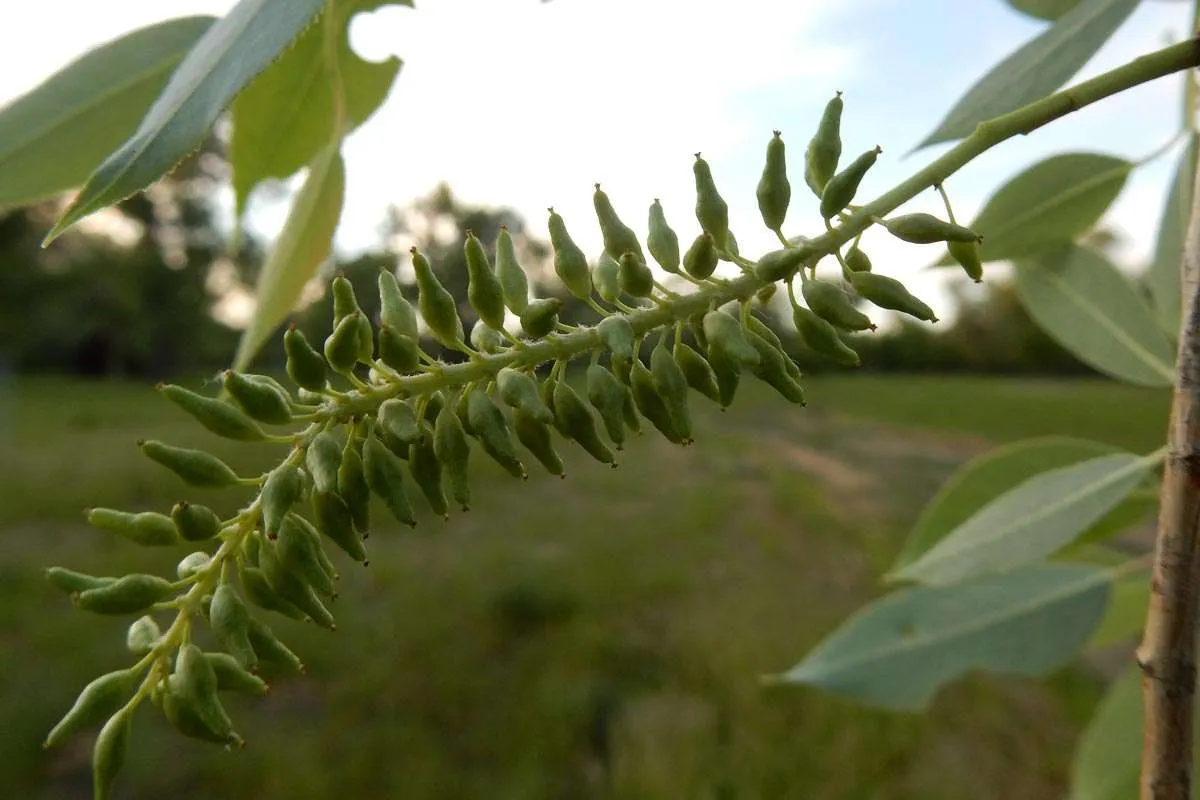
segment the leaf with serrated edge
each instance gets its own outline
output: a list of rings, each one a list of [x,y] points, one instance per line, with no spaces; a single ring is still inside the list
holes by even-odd
[[[1018,261],[1014,265],[1018,298],[1035,322],[1053,339],[1091,367],[1126,382],[1149,387],[1166,387],[1174,384],[1174,354],[1172,345],[1155,319],[1152,310],[1128,278],[1107,259],[1091,249],[1069,246],[1036,258]]]
[[[885,597],[858,611],[786,674],[766,679],[768,683],[797,683],[811,685],[889,710],[922,710],[940,686],[976,668],[1028,676],[1042,675],[1068,660],[1079,650],[1105,611],[1111,576],[1110,571],[1078,564],[1043,564],[945,587],[908,587]]]
[[[175,19],[133,31],[88,52],[0,110],[0,207],[28,204],[83,184],[99,163],[132,133],[185,54],[215,21],[213,16],[197,16]]]
[[[982,574],[1003,571],[1039,561],[1072,541],[1121,502],[1147,476],[1154,460],[1125,452],[1102,456],[1042,473],[1033,477],[988,503],[915,561],[889,574],[891,580],[914,581],[930,585],[944,585]]]
[[[1044,32],[1021,47],[995,66],[966,93],[931,134],[917,148],[962,138],[971,134],[979,123],[1005,114],[1051,94],[1080,70],[1121,25],[1138,4],[1139,0],[1084,0],[1060,18]]]
[[[234,370],[244,370],[262,344],[295,306],[307,281],[313,277],[321,263],[328,257],[341,212],[344,196],[344,165],[340,152],[340,139],[327,145],[310,166],[305,182],[295,198],[283,229],[271,250],[261,273],[256,291],[257,306],[252,321],[242,335],[234,361]]]
[[[323,0],[242,0],[204,33],[181,63],[132,136],[103,161],[45,239],[48,243],[83,217],[139,191],[165,174],[198,146],[222,112],[245,85],[268,66],[313,19],[322,8]]]
[[[1196,171],[1197,137],[1193,134],[1181,156],[1169,189],[1158,231],[1154,259],[1143,281],[1150,293],[1158,320],[1163,328],[1173,339],[1178,336],[1182,310],[1181,296],[1183,244],[1187,226],[1187,216],[1191,208],[1191,198]]]

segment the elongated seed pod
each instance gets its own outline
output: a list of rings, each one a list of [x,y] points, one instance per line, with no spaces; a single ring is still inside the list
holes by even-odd
[[[498,353],[505,349],[506,341],[500,332],[488,326],[483,320],[479,318],[473,326],[469,337],[471,346],[480,352],[490,354]]]
[[[210,508],[204,505],[180,501],[172,507],[170,518],[180,537],[189,542],[207,541],[217,536],[221,528],[221,520],[218,514]]]
[[[268,474],[260,495],[260,507],[262,515],[262,526],[267,536],[274,536],[284,516],[300,498],[303,487],[303,480],[298,467],[286,461]]]
[[[725,349],[718,347],[710,347],[707,351],[707,357],[717,382],[719,398],[718,403],[724,410],[732,403],[740,383],[740,375],[742,368],[742,363],[730,356]]]
[[[242,742],[217,696],[218,684],[215,673],[200,648],[188,642],[181,646],[176,658],[175,669],[168,679],[162,705],[164,714],[174,727],[186,736],[220,744],[240,746]]]
[[[693,242],[683,256],[682,263],[684,271],[693,278],[702,279],[710,277],[715,270],[719,260],[713,237],[709,232],[702,232]]]
[[[313,492],[311,499],[314,519],[319,530],[355,561],[366,562],[367,555],[361,538],[354,528],[350,510],[343,499],[335,491],[322,491],[318,490]],[[295,598],[284,596],[295,602]]]
[[[620,264],[605,250],[591,268],[591,276],[594,289],[600,298],[610,303],[616,303],[621,294],[620,273]]]
[[[839,363],[857,367],[861,362],[858,354],[842,341],[833,325],[803,306],[797,305],[793,307],[793,321],[802,339],[809,348]]]
[[[649,231],[647,243],[651,255],[660,266],[669,273],[678,274],[681,263],[681,254],[678,236],[668,224],[660,201],[656,198],[650,207],[648,215],[648,225]]]
[[[707,360],[696,350],[681,340],[677,340],[674,346],[672,355],[683,374],[688,385],[714,402],[721,403],[720,391],[715,373]]]
[[[618,450],[622,449],[626,436],[626,425],[624,419],[624,407],[629,389],[610,371],[599,364],[593,364],[588,367],[586,374],[586,392],[589,401],[598,414],[609,438]]]
[[[265,437],[262,429],[243,411],[223,401],[203,396],[174,384],[165,385],[159,384],[158,391],[193,417],[206,429],[222,437],[242,441],[260,441]]]
[[[188,579],[199,572],[210,564],[211,560],[210,554],[202,551],[197,551],[189,554],[179,561],[176,567],[176,574],[181,580]]]
[[[249,628],[249,637],[257,655],[261,660],[292,672],[304,673],[305,669],[300,659],[277,638],[266,624],[252,618]]]
[[[513,476],[519,478],[527,478],[527,473],[517,454],[508,423],[503,413],[486,391],[478,387],[469,391],[467,411],[468,420],[473,433],[479,440],[485,452]]]
[[[454,413],[458,418],[466,434],[470,436],[477,436],[476,432],[473,427],[469,416],[468,409],[470,394],[469,387],[466,387],[463,391],[458,394],[458,398],[454,405]]]
[[[448,482],[451,496],[461,507],[464,512],[470,509],[469,461],[471,449],[467,433],[464,429],[458,413],[445,413],[439,415],[434,425],[434,452]]]
[[[336,581],[340,577],[335,565],[326,553],[322,545],[321,535],[318,529],[308,520],[296,512],[290,512],[288,518],[299,530],[305,533],[316,546],[314,551],[318,562],[326,575],[331,581]]]
[[[951,257],[962,267],[964,271],[974,282],[978,283],[982,281],[983,268],[979,253],[978,245],[974,242],[966,242],[950,241],[947,245]]]
[[[222,645],[246,669],[253,670],[257,664],[257,658],[248,638],[249,611],[231,584],[225,581],[219,585],[214,592],[209,614],[211,628]]]
[[[760,356],[747,340],[741,324],[735,317],[720,310],[714,310],[707,313],[703,320],[703,328],[708,345],[710,356],[714,350],[719,350],[736,363],[748,366],[756,365]]]
[[[280,597],[288,601],[303,612],[314,623],[328,630],[336,630],[336,621],[317,593],[313,586],[305,581],[296,573],[284,569],[277,558],[275,572],[264,570],[272,587]]]
[[[566,438],[570,439],[569,435],[564,429],[555,409],[554,398],[554,394],[558,382],[558,378],[552,368],[550,373],[542,383],[540,393],[543,403],[550,409],[554,416],[553,426]]]
[[[272,587],[264,572],[257,567],[247,566],[242,569],[240,577],[244,594],[249,602],[261,608],[276,612],[295,620],[306,620],[306,615],[291,603],[278,595]],[[263,653],[256,648],[256,654],[262,659]],[[252,617],[251,626],[252,631],[254,622]],[[250,642],[254,644],[253,635]]]
[[[126,635],[126,647],[134,655],[140,657],[151,651],[161,637],[161,630],[153,618],[143,615],[136,620],[128,627]]]
[[[678,430],[665,402],[655,387],[651,373],[640,360],[634,358],[631,371],[631,390],[637,410],[661,433],[670,441],[677,444],[684,444],[686,440],[682,433]]]
[[[217,679],[217,687],[219,691],[234,691],[255,696],[265,695],[268,691],[268,686],[263,680],[245,669],[234,657],[227,653],[217,652],[203,653]]]
[[[624,252],[632,252],[644,263],[645,258],[638,238],[634,231],[621,221],[606,194],[597,182],[594,189],[593,203],[601,232],[605,251],[614,259],[619,259]]]
[[[547,424],[552,423],[554,415],[542,400],[537,382],[529,375],[509,367],[504,367],[496,374],[496,385],[500,399],[514,409],[519,408],[540,421]]]
[[[132,715],[130,711],[121,710],[111,716],[102,728],[94,744],[92,756],[93,782],[93,800],[108,800],[111,796],[111,787],[126,758]]]
[[[827,103],[817,129],[806,150],[806,167],[805,176],[806,182],[815,195],[820,198],[827,183],[836,172],[842,149],[840,134],[840,124],[844,103],[840,91],[835,96]]]
[[[840,286],[822,280],[810,279],[802,283],[802,293],[810,309],[820,317],[831,323],[837,328],[850,331],[872,330],[876,327],[867,316],[853,306],[850,299]],[[850,273],[854,275],[869,275],[873,273]]]
[[[534,339],[540,339],[553,331],[558,319],[558,314],[563,307],[563,301],[556,297],[532,300],[521,314],[520,319],[523,330],[528,337]]]
[[[416,312],[404,296],[395,274],[389,269],[384,269],[379,272],[377,281],[380,299],[380,324],[393,329],[398,333],[415,341],[419,339],[419,330]]]
[[[580,445],[588,454],[601,463],[612,464],[616,461],[613,453],[598,435],[592,413],[584,402],[566,380],[559,379],[554,388],[554,411],[560,431]]]
[[[901,282],[889,277],[873,273],[850,273],[849,277],[854,288],[861,296],[879,307],[899,311],[924,321],[937,322],[937,318],[930,307],[910,293]]]
[[[297,385],[314,392],[321,392],[327,385],[327,366],[323,357],[307,340],[303,333],[293,324],[284,335],[284,344],[287,357],[286,368],[288,374]]]
[[[624,358],[631,358],[634,352],[633,348],[635,333],[629,320],[625,315],[615,314],[600,321],[596,327],[597,334],[605,348],[615,357]]]
[[[952,241],[966,243],[977,243],[983,238],[968,228],[942,220],[928,213],[913,213],[894,217],[883,221],[883,226],[894,236],[910,243],[923,244]]]
[[[850,248],[843,256],[843,260],[846,266],[850,271],[857,272],[870,272],[872,268],[871,261],[865,252],[864,252],[856,245]]]
[[[765,166],[755,191],[761,216],[767,228],[777,232],[781,229],[786,217],[791,197],[791,186],[787,176],[785,153],[785,147],[780,131],[776,130],[767,146]]]
[[[654,388],[663,401],[674,428],[686,443],[693,440],[691,418],[688,403],[688,381],[666,345],[666,339],[664,335],[652,351],[650,361],[650,371]]]
[[[154,575],[134,573],[122,577],[109,584],[80,592],[75,598],[75,603],[79,608],[96,613],[118,615],[144,612],[151,606],[167,597],[172,590],[172,585],[166,580]]]
[[[434,513],[448,519],[448,505],[443,489],[441,465],[436,456],[432,426],[426,425],[420,438],[410,447],[409,465],[411,474]]]
[[[642,435],[641,419],[638,412],[632,390],[627,384],[622,411],[626,427],[635,434]]]
[[[312,477],[317,492],[331,492],[337,490],[337,476],[342,460],[342,446],[331,432],[323,431],[313,438],[305,452],[305,463],[308,474]]]
[[[648,265],[632,251],[626,251],[620,258],[618,262],[619,270],[618,274],[620,287],[627,294],[633,297],[649,297],[653,290],[653,275]]]
[[[180,537],[171,518],[156,512],[131,513],[105,508],[92,508],[87,513],[88,523],[99,529],[113,533],[142,546],[168,546],[176,544],[180,541]]]
[[[789,375],[798,380],[801,376],[800,370],[793,360],[787,355],[787,351],[779,337],[770,327],[757,317],[751,314],[746,317],[746,330],[754,333],[767,341],[783,355],[785,367]]]
[[[280,525],[275,547],[279,565],[285,570],[296,575],[322,595],[329,597],[335,593],[333,581],[323,562],[319,540],[314,540],[305,528],[297,521],[301,518],[294,514],[289,514]]]
[[[518,440],[543,466],[551,475],[563,476],[564,470],[561,458],[553,446],[550,427],[520,409],[515,409],[513,413],[513,428]]]
[[[61,744],[74,734],[92,726],[114,714],[129,698],[137,687],[138,673],[130,669],[106,673],[89,682],[81,691],[72,706],[46,737],[42,747],[48,748]]]
[[[156,440],[146,440],[139,443],[139,447],[146,456],[169,469],[188,484],[198,487],[207,487],[216,488],[237,485],[240,479],[228,465],[216,457],[201,451],[171,446]]]
[[[468,230],[464,248],[464,252],[468,273],[468,301],[482,320],[491,327],[500,328],[504,326],[505,312],[504,294],[500,281],[493,271],[486,252],[482,244],[472,231]]]
[[[359,323],[361,312],[357,312],[342,318],[324,342],[323,350],[326,361],[333,370],[344,375],[352,373],[359,360],[361,340]]]
[[[338,273],[331,282],[331,292],[333,300],[333,319],[335,325],[346,317],[361,309],[354,292],[352,283],[345,277],[344,273]]]
[[[693,169],[697,199],[695,209],[696,217],[703,230],[711,235],[717,249],[726,249],[727,239],[729,231],[728,207],[716,188],[710,168],[706,161],[697,152],[693,165]]]
[[[523,312],[528,303],[529,296],[528,279],[524,269],[518,261],[512,237],[506,226],[502,225],[496,241],[496,254],[495,273],[501,285],[504,301],[509,310],[518,315]]]
[[[829,179],[821,195],[820,212],[823,218],[830,219],[843,210],[851,203],[866,172],[873,166],[882,150],[878,146],[857,157],[849,166]]]
[[[290,398],[274,386],[270,384],[254,380],[243,374],[227,369],[223,374],[223,386],[233,399],[249,417],[260,422],[279,425],[292,423]]]
[[[44,573],[47,579],[54,587],[67,594],[74,594],[114,583],[117,579],[113,577],[106,577],[93,576],[56,566],[47,568]]]
[[[754,265],[754,273],[761,280],[774,282],[791,278],[801,267],[815,264],[815,260],[820,258],[820,253],[809,243],[805,242],[796,247],[781,249],[769,252],[760,258]]]
[[[550,207],[548,225],[553,253],[553,264],[557,275],[567,289],[579,299],[586,300],[591,294],[591,280],[586,258],[583,252],[571,237],[561,216]]]
[[[358,442],[351,439],[343,451],[342,458],[337,475],[337,492],[345,502],[350,512],[354,527],[359,534],[364,536],[370,531],[370,491],[365,479],[364,470]]]
[[[385,444],[390,442],[395,446],[388,446],[391,450],[403,449],[405,457],[407,457],[407,448],[420,439],[421,431],[420,423],[412,406],[403,400],[394,398],[383,402],[377,410],[378,431]]]
[[[421,364],[419,343],[416,339],[400,333],[393,327],[382,325],[379,331],[379,357],[386,365],[401,374],[408,374],[416,371]]]
[[[787,370],[788,357],[766,339],[751,331],[747,331],[747,338],[760,354],[759,364],[750,368],[754,375],[769,385],[790,402],[805,405],[804,393],[798,382]]]
[[[410,251],[418,287],[418,305],[421,315],[434,339],[448,349],[457,349],[462,345],[464,331],[454,298],[445,288],[437,278],[428,259],[414,246]]]

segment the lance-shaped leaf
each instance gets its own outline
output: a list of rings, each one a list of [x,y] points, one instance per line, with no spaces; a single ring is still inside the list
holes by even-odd
[[[336,97],[340,94],[345,105],[346,133],[366,121],[385,100],[402,63],[395,56],[378,63],[364,61],[349,46],[348,29],[352,16],[389,4],[412,5],[406,0],[349,0],[335,5],[336,18],[307,28],[276,62],[247,86],[232,105],[233,131],[229,149],[238,218],[243,214],[248,195],[261,180],[287,177],[311,161],[336,131]],[[337,30],[336,46],[330,47],[328,25]]]
[[[329,142],[312,163],[304,183],[294,200],[283,229],[271,250],[261,272],[256,290],[257,305],[252,321],[242,335],[234,361],[234,370],[243,370],[264,342],[295,306],[306,282],[313,277],[321,263],[328,257],[341,212],[344,196],[344,165],[340,152],[340,139]]]
[[[1143,631],[1147,617],[1150,592],[1150,578],[1146,572],[1139,572],[1113,581],[1110,601],[1103,617],[1087,644],[1088,649],[1107,647],[1126,640]]]
[[[1091,249],[1069,246],[1039,257],[1015,263],[1016,287],[1019,298],[1036,323],[1060,344],[1093,368],[1126,382],[1144,386],[1171,386],[1174,381],[1174,355],[1173,348],[1150,308],[1129,279],[1106,258]]]
[[[1009,5],[1026,14],[1045,20],[1055,20],[1059,18],[1072,8],[1079,4],[1080,0],[1008,0]]]
[[[921,710],[941,685],[974,669],[1033,676],[1043,674],[1067,661],[1085,641],[1103,613],[1109,590],[1109,571],[1073,563],[1034,566],[946,587],[910,587],[885,597],[857,612],[790,671],[768,681],[811,685],[873,705],[896,710]]]
[[[889,580],[914,581],[931,585],[944,585],[986,573],[1003,571],[1039,561],[1073,540],[1115,507],[1143,480],[1158,459],[1158,455],[1143,458],[1126,452],[1102,456],[1038,474],[989,502],[914,561],[889,574]]]
[[[964,95],[938,126],[918,147],[962,138],[971,134],[979,123],[1005,114],[1051,94],[1078,72],[1120,26],[1138,4],[1138,0],[1082,0],[1041,34],[1024,45],[995,66]]]
[[[1181,294],[1183,249],[1197,165],[1197,136],[1193,134],[1180,158],[1174,177],[1170,185],[1158,231],[1154,259],[1143,281],[1150,293],[1158,320],[1163,328],[1173,338],[1177,337],[1181,321]]]
[[[27,93],[0,110],[0,207],[26,204],[83,184],[99,163],[132,133],[185,54],[216,19],[211,16],[185,17],[142,28],[100,46],[78,58]]]
[[[1078,743],[1072,766],[1070,800],[1126,800],[1137,797],[1141,762],[1143,713],[1141,690],[1141,674],[1135,664],[1125,671],[1109,688]]]
[[[272,62],[317,15],[324,0],[241,0],[227,15],[208,28],[173,73],[166,86],[131,137],[103,161],[47,237],[50,241],[83,217],[139,191],[170,170],[199,145],[216,120],[241,89]]]

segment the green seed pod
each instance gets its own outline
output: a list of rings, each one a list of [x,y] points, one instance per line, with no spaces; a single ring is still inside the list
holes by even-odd
[[[683,256],[682,265],[687,274],[697,279],[709,278],[715,270],[719,260],[713,237],[709,232],[702,232],[693,242]]]
[[[719,255],[723,260],[734,261],[730,256],[740,256],[740,249],[736,238],[733,232],[729,231],[726,238],[726,247],[719,252]]]
[[[642,433],[641,419],[638,413],[632,390],[627,384],[624,398],[622,412],[626,427],[632,432],[639,435]],[[630,372],[632,372],[632,366]]]
[[[632,351],[629,356],[613,353],[610,359],[610,369],[617,378],[628,387],[630,384],[630,376],[632,368],[632,362],[635,355]],[[640,349],[640,341],[637,344]]]
[[[394,273],[389,268],[379,271],[377,280],[380,300],[380,324],[393,329],[397,333],[415,341],[419,340],[419,332],[417,316],[415,311],[404,295]]]
[[[569,438],[568,434],[564,431],[562,426],[555,411],[554,400],[554,391],[557,385],[558,379],[554,371],[552,370],[542,383],[540,390],[540,395],[543,402],[551,411],[555,418],[552,424],[563,436]]]
[[[227,653],[217,652],[204,653],[204,658],[210,665],[217,680],[218,691],[234,691],[255,696],[265,695],[268,691],[268,686],[263,680],[252,674],[241,665],[236,658]]]
[[[591,294],[591,280],[586,258],[583,252],[574,241],[568,232],[563,218],[550,207],[548,225],[553,253],[553,262],[556,274],[570,292],[581,300],[586,300]],[[521,316],[524,322],[524,311]]]
[[[468,301],[482,320],[492,328],[500,328],[504,326],[505,308],[503,290],[499,280],[493,271],[486,252],[482,244],[472,231],[468,230],[464,250],[468,273]]]
[[[870,272],[872,268],[871,262],[868,256],[857,246],[852,246],[844,255],[843,259],[846,266],[850,271],[857,272]]]
[[[974,282],[978,283],[982,281],[983,270],[976,242],[964,242],[950,241],[947,245],[950,256],[962,266],[965,272]]]
[[[586,373],[586,389],[589,402],[596,410],[610,439],[618,450],[622,449],[626,436],[626,425],[624,419],[624,408],[629,390],[616,376],[599,364],[591,364]]]
[[[344,375],[352,373],[360,358],[360,311],[343,318],[335,327],[324,343],[324,355],[331,368]]]
[[[552,475],[563,476],[564,472],[562,460],[554,448],[549,426],[539,421],[519,408],[513,411],[513,428],[519,441]]]
[[[840,135],[840,123],[843,110],[843,101],[840,91],[826,105],[816,133],[810,142],[806,151],[806,182],[817,197],[820,198],[826,185],[835,173],[842,150]]]
[[[323,431],[316,436],[309,445],[305,454],[305,463],[308,474],[312,477],[314,486],[318,492],[332,492],[337,490],[337,478],[342,458],[342,446],[331,432]]]
[[[594,206],[603,240],[605,252],[615,259],[619,259],[624,252],[633,252],[643,263],[645,259],[638,238],[634,231],[622,222],[616,213],[607,195],[602,191],[599,183],[596,183],[593,198]]]
[[[219,516],[209,507],[180,500],[172,509],[170,519],[177,530],[178,536],[189,542],[206,541],[217,536],[221,528],[221,521]]]
[[[546,424],[552,423],[554,415],[542,400],[537,382],[529,375],[509,367],[504,367],[496,374],[496,383],[500,399],[514,409],[518,408]]]
[[[289,328],[284,337],[285,350],[287,357],[286,369],[288,374],[297,385],[310,391],[321,392],[327,385],[327,366],[323,357],[307,340],[303,333],[293,324]]]
[[[289,514],[280,525],[275,547],[279,565],[286,571],[294,574],[321,594],[328,597],[335,595],[333,580],[326,568],[322,554],[320,541],[313,538],[305,527],[299,522],[302,518],[295,514]]]
[[[681,263],[679,240],[677,235],[668,224],[660,201],[656,198],[649,209],[648,222],[649,232],[647,242],[649,251],[657,263],[666,271],[678,275]]]
[[[619,297],[621,292],[620,273],[620,264],[605,250],[591,268],[591,279],[596,292],[606,302],[615,303]]]
[[[131,669],[110,672],[95,678],[83,688],[71,708],[49,733],[42,745],[45,749],[62,743],[75,733],[92,726],[109,717],[122,707],[137,688],[139,674]]]
[[[924,321],[937,322],[937,318],[930,307],[910,293],[902,283],[892,278],[874,273],[851,273],[849,277],[854,288],[862,297],[879,307],[899,311]]]
[[[269,537],[276,533],[285,515],[300,498],[303,486],[303,480],[298,467],[286,461],[268,474],[260,495],[260,506],[262,514],[262,525],[265,532]]]
[[[787,176],[785,156],[785,147],[780,131],[776,130],[767,147],[765,166],[756,189],[756,194],[760,213],[767,228],[777,232],[782,228],[790,202],[791,194],[791,186]]]
[[[703,328],[708,344],[710,359],[714,350],[720,350],[736,363],[747,366],[753,366],[758,363],[759,355],[746,338],[741,324],[735,317],[720,310],[714,310],[707,313],[703,320]]]
[[[584,402],[566,380],[559,380],[554,387],[554,411],[559,429],[564,435],[578,443],[588,454],[602,463],[613,464],[615,460],[613,453],[598,435],[593,415]]]
[[[756,316],[748,315],[746,327],[748,331],[754,333],[767,341],[784,356],[784,361],[788,374],[798,380],[801,376],[800,371],[792,359],[787,355],[787,351],[779,337],[772,329]]]
[[[621,289],[627,294],[633,297],[649,297],[653,289],[653,274],[648,266],[633,251],[628,251],[621,255],[618,262],[619,270],[618,276]]]
[[[652,351],[650,361],[650,371],[654,388],[663,401],[672,422],[672,426],[687,443],[693,440],[691,419],[688,404],[688,383],[686,377],[666,345],[666,339],[664,335]]]
[[[223,647],[247,669],[252,670],[257,666],[257,658],[248,638],[249,611],[230,583],[226,582],[219,584],[214,593],[209,614],[211,628]]]
[[[388,366],[400,374],[407,374],[415,372],[421,364],[420,349],[417,340],[400,333],[394,328],[385,325],[380,328],[379,335],[379,351],[380,359]]]
[[[179,561],[176,567],[176,574],[181,581],[190,578],[208,566],[211,561],[211,555],[202,551],[195,551],[187,555]]]
[[[150,652],[161,638],[161,630],[153,618],[149,616],[142,616],[133,622],[127,630],[126,639],[126,647],[133,655],[141,657]]]
[[[392,438],[406,449],[420,439],[421,431],[420,424],[411,405],[402,400],[394,398],[383,402],[377,410],[378,430],[383,434]]]
[[[94,744],[92,756],[93,780],[93,800],[108,800],[111,796],[111,787],[126,758],[131,722],[131,712],[122,710],[110,717],[102,728]]]
[[[822,280],[812,279],[802,282],[802,293],[810,309],[819,316],[840,329],[849,331],[874,330],[875,326],[867,316],[853,306],[850,299],[840,286]],[[870,275],[873,273],[850,273],[854,275]]]
[[[677,428],[665,402],[655,387],[652,375],[639,359],[634,359],[631,372],[631,385],[632,393],[637,410],[647,419],[670,441],[677,444],[685,444],[685,437]]]
[[[904,241],[917,244],[925,244],[950,241],[971,244],[978,243],[982,238],[975,232],[965,227],[945,221],[926,213],[911,213],[882,221],[883,226],[894,236]]]
[[[852,201],[866,172],[873,166],[882,150],[878,146],[861,155],[842,171],[833,176],[826,184],[821,195],[820,212],[824,219],[829,220],[847,207]]]
[[[291,512],[288,516],[297,527],[308,536],[311,541],[317,545],[314,552],[323,571],[331,581],[337,581],[340,577],[335,565],[326,553],[321,543],[321,534],[313,524],[297,513]]]
[[[162,705],[165,716],[183,735],[220,744],[239,746],[244,742],[233,729],[232,723],[217,696],[218,682],[213,668],[198,646],[189,643],[181,646],[176,658],[175,669],[168,679]]]
[[[226,370],[223,375],[223,387],[248,416],[261,422],[279,425],[288,424],[293,421],[290,397],[274,385],[261,381],[231,370]]]
[[[505,349],[506,343],[500,332],[488,326],[483,320],[479,318],[474,325],[470,334],[470,345],[482,353],[495,354]]]
[[[311,502],[314,518],[319,530],[336,544],[355,561],[366,562],[366,552],[361,538],[354,529],[350,510],[343,499],[333,491],[318,491],[312,493]],[[284,597],[295,602],[295,599],[284,594]],[[300,606],[302,610],[308,610]]]
[[[756,276],[761,280],[773,282],[791,278],[802,266],[809,266],[814,263],[813,259],[819,259],[820,253],[809,242],[805,242],[796,247],[781,249],[768,252],[756,262],[753,269]]]
[[[280,642],[267,625],[252,618],[248,631],[249,638],[260,660],[291,671],[301,673],[305,671],[303,663],[293,652]]]
[[[596,327],[597,333],[603,345],[614,357],[623,358],[632,358],[635,334],[631,324],[626,316],[619,314],[615,314],[601,320]]]
[[[448,506],[442,483],[442,469],[435,452],[433,430],[427,425],[420,438],[411,446],[409,460],[411,474],[434,513],[444,518],[448,518]]]
[[[172,591],[171,583],[155,575],[134,573],[119,578],[110,584],[80,592],[75,598],[75,604],[81,609],[107,615],[119,615],[145,612],[149,607],[167,597]]]
[[[313,622],[319,626],[331,630],[337,630],[334,618],[318,596],[313,586],[309,584],[297,573],[287,570],[277,556],[269,565],[264,562],[264,572],[272,588],[279,597],[291,603]]]
[[[530,302],[520,316],[521,325],[526,335],[533,339],[540,339],[553,331],[558,319],[558,314],[563,307],[563,301],[555,297],[536,299]]]
[[[495,272],[501,286],[505,304],[513,313],[518,315],[524,311],[529,299],[528,280],[525,272],[517,258],[512,238],[506,226],[501,225],[496,244],[496,257]]]
[[[222,401],[197,394],[180,386],[160,384],[157,388],[162,394],[197,420],[204,427],[219,436],[240,441],[260,441],[265,437],[260,427],[248,416],[236,407]]]
[[[766,339],[751,331],[747,331],[747,338],[760,354],[759,364],[750,368],[753,374],[774,388],[788,401],[802,405],[806,405],[803,391],[798,382],[789,372],[787,368],[788,357]]]
[[[707,350],[708,361],[712,369],[717,382],[719,398],[718,402],[723,409],[728,407],[732,403],[739,385],[742,363],[732,357],[724,349],[717,347],[712,347]]]
[[[446,405],[446,401],[445,397],[441,391],[437,391],[428,396],[422,417],[423,421],[432,424]],[[423,425],[422,430],[426,430]]]
[[[517,454],[508,423],[503,413],[487,393],[482,388],[474,388],[468,394],[467,419],[471,428],[483,447],[484,451],[513,476],[522,479],[527,477],[527,473]]]
[[[451,497],[460,505],[464,512],[470,508],[469,461],[471,449],[469,440],[458,413],[446,413],[438,416],[434,428],[434,453],[441,465],[445,476],[448,480]]]
[[[857,352],[843,342],[832,325],[807,308],[798,305],[793,307],[793,317],[794,323],[802,339],[809,348],[842,364],[857,366],[861,363]]]
[[[338,273],[331,282],[331,291],[333,299],[334,326],[343,319],[362,309],[356,298],[352,283],[347,279],[343,273]]]
[[[350,511],[355,529],[362,535],[366,535],[370,528],[370,491],[365,479],[364,470],[360,453],[357,446],[351,446],[349,442],[342,455],[342,460],[337,475],[337,493],[342,497]]]
[[[154,512],[129,513],[105,508],[94,508],[87,512],[87,521],[95,527],[119,535],[128,540],[143,546],[168,546],[176,544],[181,540],[170,518],[162,514]]]
[[[695,209],[696,217],[703,230],[711,235],[715,246],[719,249],[725,249],[729,231],[728,206],[718,193],[708,163],[697,152],[693,168],[697,198]]]
[[[692,388],[715,402],[721,403],[721,396],[716,376],[710,364],[699,352],[682,341],[678,339],[674,346],[672,355],[676,363],[682,372],[688,385]]]
[[[114,577],[97,577],[77,572],[61,567],[50,567],[45,570],[46,578],[54,587],[67,594],[72,594],[112,584],[118,579]]]
[[[306,615],[292,604],[279,596],[272,587],[264,572],[259,567],[243,567],[241,574],[242,589],[247,599],[253,604],[261,608],[279,613],[292,619],[301,620],[305,619]],[[262,659],[262,652],[255,643],[251,634],[251,644],[255,646],[256,654]],[[254,621],[252,617],[249,631],[253,630]]]
[[[447,348],[456,349],[461,346],[464,335],[463,325],[459,316],[455,300],[437,278],[428,259],[414,246],[410,251],[418,286],[418,305],[420,312],[434,339]]]
[[[170,446],[156,440],[139,441],[139,448],[146,456],[169,469],[187,483],[197,487],[220,488],[239,484],[239,478],[228,465],[216,457],[201,451]]]
[[[465,387],[464,391],[460,392],[457,400],[455,404],[454,413],[457,417],[465,433],[470,436],[477,436],[476,432],[471,424],[468,411],[469,400],[470,394],[469,387]]]

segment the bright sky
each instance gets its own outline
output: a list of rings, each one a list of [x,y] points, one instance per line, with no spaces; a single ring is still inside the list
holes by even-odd
[[[762,230],[754,197],[766,142],[777,127],[787,143],[794,190],[787,234],[810,234],[820,229],[815,202],[802,183],[802,155],[825,102],[836,88],[845,91],[844,152],[850,157],[878,143],[885,153],[864,182],[859,199],[876,196],[945,150],[942,146],[904,157],[987,67],[1036,33],[1043,24],[1015,12],[1001,0],[953,0],[740,0],[736,3],[654,0],[418,0],[418,10],[389,6],[354,21],[351,42],[368,59],[396,52],[406,63],[386,105],[347,142],[348,201],[336,242],[345,252],[373,244],[387,203],[406,205],[444,179],[465,202],[513,206],[542,231],[546,206],[555,205],[588,253],[601,250],[591,205],[592,183],[601,182],[625,220],[644,232],[646,206],[657,196],[684,241],[699,231],[692,214],[692,153],[702,150],[727,201],[743,251],[751,256],[771,247],[772,237]],[[1051,154],[1074,149],[1138,158],[1164,144],[1178,127],[1180,79],[1172,77],[1072,115],[1029,138],[1006,143],[968,166],[947,183],[959,217],[971,219],[991,192],[1019,170]],[[136,27],[180,15],[227,12],[235,0],[41,0],[12,5],[0,30],[0,104],[25,91],[85,50]],[[1108,219],[1127,239],[1121,257],[1132,267],[1148,259],[1173,161],[1168,157],[1135,172]],[[1189,3],[1143,2],[1119,34],[1081,74],[1087,77],[1186,34]],[[939,252],[871,234],[863,242],[880,272],[900,277],[941,312],[947,307],[939,276],[922,270]],[[262,208],[254,226],[272,232],[282,221],[276,209]],[[932,191],[905,210],[941,210]]]

